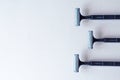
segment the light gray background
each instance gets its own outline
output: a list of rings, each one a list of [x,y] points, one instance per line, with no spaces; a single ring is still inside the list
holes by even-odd
[[[120,80],[120,67],[98,67],[82,66],[79,73],[73,73],[73,54],[79,53],[81,60],[118,60],[120,61],[120,44],[112,44],[96,43],[93,50],[87,50],[88,45],[88,41],[87,36],[88,30],[93,30],[96,37],[120,37],[120,20],[111,21],[113,20],[107,21],[85,21],[87,20],[82,21],[80,27],[75,27],[75,8],[80,6],[82,15],[99,14],[120,14],[120,0],[0,0],[0,80]]]

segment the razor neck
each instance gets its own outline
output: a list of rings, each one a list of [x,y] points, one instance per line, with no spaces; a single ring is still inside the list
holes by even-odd
[[[91,19],[91,16],[82,16],[83,19]]]
[[[94,41],[100,42],[104,42],[104,38],[99,39],[95,38]]]
[[[84,65],[87,63],[80,61],[79,62],[79,66]]]

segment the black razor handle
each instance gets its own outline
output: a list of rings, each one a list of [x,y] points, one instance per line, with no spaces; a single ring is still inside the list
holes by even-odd
[[[103,41],[106,42],[120,42],[120,38],[104,38]]]
[[[85,62],[86,65],[97,66],[120,66],[120,62],[115,62],[103,61],[104,62],[100,61],[93,61],[89,62]]]
[[[97,20],[102,19],[120,19],[120,15],[93,15],[89,16],[86,16],[90,19],[99,19]]]
[[[117,42],[115,43],[120,42],[120,38],[104,38],[102,39],[95,39],[96,41],[101,42]]]

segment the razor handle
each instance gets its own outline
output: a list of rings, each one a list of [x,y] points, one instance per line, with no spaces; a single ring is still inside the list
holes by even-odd
[[[120,38],[105,38],[101,39],[97,39],[97,41],[102,42],[120,42]]]
[[[99,19],[97,20],[102,19],[120,19],[120,15],[89,15],[91,16],[86,16],[90,19]]]
[[[103,61],[105,62],[99,61],[93,61],[89,62],[85,62],[86,65],[97,66],[120,66],[120,62],[115,62]]]

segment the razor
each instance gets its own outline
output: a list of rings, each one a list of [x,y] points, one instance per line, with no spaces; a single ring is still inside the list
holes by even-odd
[[[76,8],[76,21],[77,19],[76,23],[77,21],[76,26],[80,26],[80,21],[83,19],[98,20],[103,20],[116,19],[120,19],[120,15],[91,15],[85,16],[81,15],[80,10],[80,8]]]
[[[114,43],[119,43],[120,42],[120,38],[100,38],[98,39],[93,36],[93,31],[89,31],[88,33],[89,37],[88,35],[89,39],[89,44],[88,48],[93,49],[93,46],[94,42],[101,42]]]
[[[79,68],[81,65],[85,65],[96,66],[120,66],[120,62],[110,61],[88,61],[86,62],[80,61],[79,56],[79,54],[74,54],[75,59],[75,63],[74,66],[75,64],[74,71],[75,72],[79,72]]]

